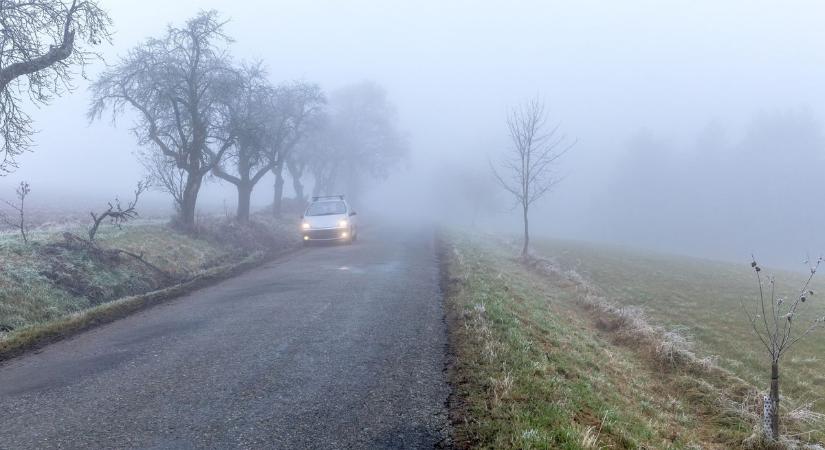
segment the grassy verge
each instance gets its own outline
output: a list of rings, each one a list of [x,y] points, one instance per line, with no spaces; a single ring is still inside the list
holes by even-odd
[[[741,448],[744,442],[758,446],[750,437],[754,430],[754,411],[758,408],[755,388],[726,371],[685,364],[678,358],[669,358],[673,349],[652,338],[660,334],[639,334],[639,316],[621,317],[621,309],[597,308],[585,300],[588,293],[569,278],[547,276],[513,259],[510,249],[452,233],[442,236],[442,270],[451,334],[451,347],[455,357],[449,373],[455,392],[450,404],[458,447],[507,448]]]
[[[637,252],[622,249],[559,241],[536,242],[536,248],[539,253],[550,256],[565,270],[573,269],[597,285],[604,295],[621,304],[640,306],[655,321],[670,328],[682,330],[695,341],[701,353],[718,356],[718,364],[755,385],[767,388],[770,370],[764,349],[754,335],[742,310],[740,301],[752,306],[758,294],[758,286],[747,260],[739,265],[674,256]],[[784,394],[800,403],[809,403],[814,411],[825,413],[825,399],[820,394],[825,383],[825,334],[820,332],[799,343],[782,365],[782,389]],[[799,272],[770,271],[776,278],[780,294],[791,299],[808,274],[806,265],[800,264]],[[802,308],[798,323],[805,323],[808,319],[825,316],[825,299],[816,295]],[[825,293],[825,279],[815,279],[814,290]]]
[[[36,232],[27,246],[11,235],[0,239],[0,360],[14,356],[27,349],[45,344],[102,323],[111,321],[130,313],[234,274],[255,265],[280,252],[297,247],[299,242],[287,223],[272,222],[238,226],[227,221],[211,221],[194,234],[185,234],[163,224],[144,224],[109,230],[99,235],[98,244],[103,249],[119,248],[141,256],[164,274],[130,256],[96,252],[65,239],[60,232]]]

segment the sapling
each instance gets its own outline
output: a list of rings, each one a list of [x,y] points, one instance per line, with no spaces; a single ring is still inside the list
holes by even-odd
[[[814,296],[814,292],[809,286],[823,260],[821,256],[813,263],[807,262],[810,273],[795,297],[791,298],[779,297],[776,292],[776,282],[774,277],[763,277],[761,268],[754,258],[751,265],[757,279],[759,290],[758,298],[756,303],[757,311],[753,313],[742,305],[754,332],[764,346],[770,359],[771,367],[770,392],[764,397],[763,416],[763,428],[767,439],[773,441],[778,440],[780,423],[779,412],[779,376],[781,359],[797,343],[825,324],[825,317],[820,317],[797,324],[803,320],[798,317],[800,308]]]
[[[15,211],[15,217],[13,218],[1,213],[0,214],[0,220],[8,226],[14,229],[18,230],[24,243],[28,245],[28,235],[29,227],[26,221],[25,208],[26,197],[31,193],[30,185],[26,182],[22,180],[16,191],[17,203],[12,203],[4,200],[3,202]]]

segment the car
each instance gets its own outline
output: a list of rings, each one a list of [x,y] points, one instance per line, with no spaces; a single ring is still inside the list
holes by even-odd
[[[314,241],[334,241],[351,243],[357,240],[358,235],[357,215],[342,194],[335,196],[317,196],[312,198],[302,217],[301,229],[304,245]]]

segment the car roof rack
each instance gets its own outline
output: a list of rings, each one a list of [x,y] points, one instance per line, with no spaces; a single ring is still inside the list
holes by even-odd
[[[313,196],[312,199],[313,202],[322,199],[333,199],[338,198],[336,199],[344,200],[344,195],[334,195],[330,196]]]

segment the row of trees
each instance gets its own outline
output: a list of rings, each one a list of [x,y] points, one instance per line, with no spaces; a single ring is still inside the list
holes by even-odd
[[[364,172],[381,176],[404,155],[406,147],[395,125],[395,116],[383,90],[373,83],[361,83],[334,93],[329,101],[317,84],[297,80],[273,86],[262,63],[236,64],[227,50],[232,39],[224,33],[225,23],[215,11],[201,12],[182,27],[169,27],[163,37],[149,39],[132,49],[119,63],[101,75],[91,88],[93,98],[89,116],[92,121],[109,112],[113,120],[129,110],[138,114],[132,128],[143,148],[142,159],[155,185],[172,196],[177,208],[181,226],[192,227],[195,223],[195,213],[199,191],[209,174],[236,187],[238,197],[237,220],[249,221],[251,194],[256,185],[269,173],[274,174],[273,212],[280,213],[286,173],[290,173],[298,198],[304,195],[303,180],[310,172],[315,183],[314,194],[329,193],[339,188],[354,192]]]
[[[181,27],[170,26],[162,37],[148,38],[92,83],[91,121],[108,112],[113,120],[129,112],[137,115],[132,127],[142,148],[141,160],[148,171],[153,185],[172,196],[182,225],[193,227],[198,195],[205,181],[213,177],[234,185],[238,194],[237,218],[243,222],[249,219],[251,193],[256,185],[269,173],[274,174],[273,211],[279,214],[287,173],[297,197],[304,200],[306,179],[314,180],[313,194],[346,192],[355,195],[366,176],[383,177],[406,153],[405,139],[396,128],[396,114],[381,86],[368,82],[352,85],[327,96],[316,83],[296,81],[272,85],[263,63],[235,64],[227,50],[232,40],[224,31],[225,23],[216,11],[202,12]],[[83,74],[88,63],[99,56],[91,48],[110,39],[111,19],[95,0],[0,0],[0,168],[0,175],[17,167],[17,157],[31,147],[32,123],[24,109],[26,103],[43,104],[72,88],[72,77],[77,67]]]

